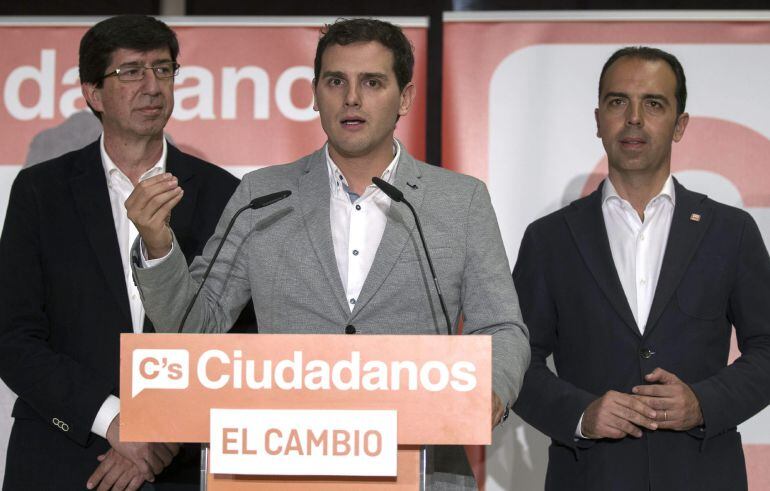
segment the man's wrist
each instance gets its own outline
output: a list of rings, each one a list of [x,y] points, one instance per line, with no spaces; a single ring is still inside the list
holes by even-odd
[[[93,422],[91,430],[93,433],[106,439],[108,431],[113,421],[120,411],[120,399],[113,395],[109,395],[100,408]]]
[[[148,249],[143,239],[139,236],[139,245],[141,264],[141,268],[150,268],[165,261],[169,257],[173,251],[173,239],[169,246],[167,251],[163,254],[159,256],[155,257]]]

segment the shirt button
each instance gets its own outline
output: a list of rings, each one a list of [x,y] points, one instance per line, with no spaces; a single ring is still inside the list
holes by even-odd
[[[645,240],[645,235],[643,234],[640,235],[640,240],[643,241]]]
[[[640,282],[641,285],[645,285],[646,284],[646,280],[645,279],[641,279]]]
[[[345,328],[345,333],[348,334],[355,334],[356,332],[356,330],[354,326],[352,325],[347,325]]]
[[[361,207],[358,203],[355,207],[355,209],[360,211],[361,209]]]
[[[359,254],[359,251],[357,250],[353,250],[352,253],[355,257],[356,256]]]

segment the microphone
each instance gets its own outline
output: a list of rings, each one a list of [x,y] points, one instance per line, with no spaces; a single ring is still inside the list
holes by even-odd
[[[390,198],[395,202],[403,202],[410,210],[414,218],[415,222],[423,247],[428,263],[429,267],[436,289],[446,324],[448,334],[452,335],[451,324],[446,306],[429,252],[422,229],[421,224],[417,215],[416,211],[409,201],[405,199],[403,192],[394,186],[378,177],[373,177],[372,182]]]
[[[292,194],[290,190],[285,190],[279,192],[273,193],[253,199],[248,204],[237,210],[230,221],[218,246],[202,278],[200,285],[188,305],[181,321],[178,327],[177,333],[181,333],[185,322],[194,304],[197,299],[208,276],[223,246],[225,240],[239,215],[250,208],[254,210],[271,205],[288,197]]]

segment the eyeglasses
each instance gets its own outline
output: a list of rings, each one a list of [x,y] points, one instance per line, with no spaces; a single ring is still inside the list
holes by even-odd
[[[144,79],[145,73],[148,69],[152,71],[157,79],[168,79],[176,76],[179,72],[180,65],[175,62],[163,62],[151,66],[147,66],[131,64],[121,66],[109,73],[102,76],[101,80],[115,75],[120,81],[124,82],[139,81]]]

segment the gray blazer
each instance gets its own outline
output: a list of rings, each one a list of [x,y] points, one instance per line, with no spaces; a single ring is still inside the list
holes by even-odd
[[[320,150],[293,163],[268,167],[246,175],[229,203],[202,257],[197,257],[188,270],[176,242],[168,259],[152,268],[133,268],[147,314],[160,332],[175,330],[234,212],[256,197],[286,189],[293,193],[288,199],[257,211],[248,210],[238,218],[184,327],[187,332],[226,332],[249,299],[253,299],[260,333],[345,333],[351,325],[358,334],[444,334],[447,329],[411,212],[403,204],[391,203],[387,224],[373,263],[352,313],[336,265],[330,226],[330,188],[324,149]],[[416,161],[402,148],[394,182],[418,212],[454,329],[462,314],[464,334],[491,334],[493,349],[493,389],[504,402],[514,402],[530,357],[527,329],[523,322],[497,222],[485,185],[480,180]],[[442,466],[437,453],[436,467]]]

